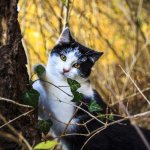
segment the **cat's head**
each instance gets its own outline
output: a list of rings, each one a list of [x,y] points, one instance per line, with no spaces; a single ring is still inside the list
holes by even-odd
[[[95,63],[103,53],[104,52],[98,52],[89,48],[86,47],[77,42],[72,36],[68,27],[66,27],[62,32],[59,38],[56,43],[55,47],[52,50],[50,56],[49,63],[50,63],[53,70],[53,72],[56,76],[64,78],[70,78],[76,80],[80,79],[84,79],[88,78],[91,72],[91,69]]]

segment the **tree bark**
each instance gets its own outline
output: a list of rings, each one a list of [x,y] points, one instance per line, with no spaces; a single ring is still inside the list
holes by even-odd
[[[18,18],[18,14],[17,9],[18,0],[0,0],[0,97],[8,98],[20,103],[21,103],[21,95],[27,88],[27,87],[29,80],[26,67],[27,61],[23,46],[22,45],[21,39],[22,39],[20,28],[17,18]],[[18,133],[22,134],[27,140],[32,145],[39,140],[39,135],[35,127],[36,126],[37,118],[34,111],[34,113],[30,113],[30,114],[19,119],[10,125],[12,125],[16,130],[17,128]],[[10,120],[27,111],[29,111],[29,108],[24,108],[16,105],[9,102],[4,102],[0,101],[0,114],[5,117],[6,120]],[[10,139],[3,136],[8,134],[0,134],[0,148],[5,149],[13,150],[18,149],[22,149],[22,145],[21,144],[17,144],[17,142],[13,142],[17,139],[19,141],[20,139],[11,131],[5,126],[4,128],[0,128],[0,132],[3,133],[8,133],[16,136],[16,139]],[[0,126],[5,123],[0,118]]]

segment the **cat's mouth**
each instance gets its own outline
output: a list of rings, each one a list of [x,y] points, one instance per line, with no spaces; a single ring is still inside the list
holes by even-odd
[[[65,78],[69,78],[70,76],[68,73],[60,72],[60,75]]]
[[[75,76],[70,73],[64,73],[62,74],[64,78],[69,78],[74,79]]]
[[[71,77],[70,76],[68,73],[63,73],[63,76],[67,78]]]

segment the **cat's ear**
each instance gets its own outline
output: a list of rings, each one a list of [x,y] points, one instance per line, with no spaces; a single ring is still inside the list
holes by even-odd
[[[60,35],[59,39],[57,40],[56,45],[59,44],[64,44],[62,43],[66,44],[71,43],[69,42],[73,41],[73,38],[70,31],[68,27],[65,27]]]
[[[92,63],[95,63],[103,54],[103,52],[99,52],[92,50],[90,52],[89,58]]]

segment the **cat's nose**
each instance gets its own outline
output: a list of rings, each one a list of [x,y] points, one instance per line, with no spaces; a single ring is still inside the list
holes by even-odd
[[[63,73],[66,73],[70,71],[70,69],[67,69],[63,68]]]

